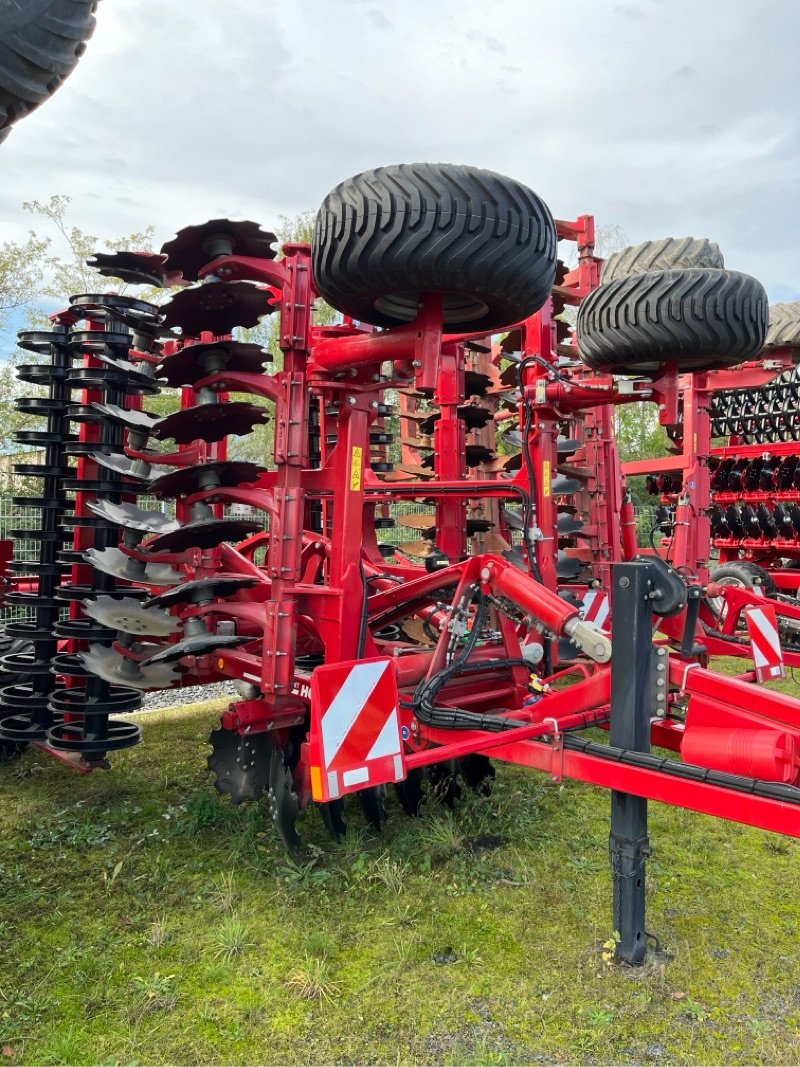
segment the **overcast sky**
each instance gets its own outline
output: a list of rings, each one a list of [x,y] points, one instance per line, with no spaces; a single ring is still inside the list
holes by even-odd
[[[21,201],[61,193],[72,196],[71,221],[106,239],[155,224],[159,244],[182,226],[221,216],[256,219],[269,229],[282,215],[315,208],[331,187],[353,173],[381,164],[427,160],[475,164],[506,173],[531,185],[561,219],[592,211],[601,225],[617,224],[632,242],[663,236],[706,236],[719,241],[728,266],[758,275],[775,301],[800,299],[800,138],[798,129],[800,16],[797,0],[276,0],[100,0],[97,30],[75,72],[53,99],[17,126],[0,148],[0,239],[20,239],[33,223]]]

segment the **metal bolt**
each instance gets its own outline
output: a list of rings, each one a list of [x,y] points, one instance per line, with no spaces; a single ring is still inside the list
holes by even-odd
[[[619,582],[619,586],[622,588],[628,588],[630,583],[629,579],[626,577],[622,577]]]

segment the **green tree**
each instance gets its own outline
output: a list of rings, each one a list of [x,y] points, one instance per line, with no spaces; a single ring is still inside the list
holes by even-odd
[[[10,317],[13,312],[31,305],[38,296],[42,285],[50,240],[31,233],[24,243],[9,241],[0,246],[0,331],[8,328]]]
[[[61,195],[53,195],[45,203],[35,200],[23,204],[24,208],[46,223],[54,235],[56,252],[47,257],[43,265],[44,281],[40,288],[40,296],[59,301],[66,301],[71,294],[112,291],[124,295],[132,295],[128,284],[120,280],[102,277],[86,262],[96,252],[103,250],[110,252],[124,250],[153,251],[154,226],[118,238],[101,241],[97,236],[87,232],[69,221],[68,213],[72,198]],[[154,288],[142,288],[137,286],[133,294],[138,299],[159,303],[169,298],[169,290]],[[53,238],[46,239],[48,249],[53,246]]]

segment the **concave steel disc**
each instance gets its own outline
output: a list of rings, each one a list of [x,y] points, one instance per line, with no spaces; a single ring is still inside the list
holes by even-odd
[[[482,396],[487,393],[492,384],[492,378],[488,375],[480,372],[467,370],[465,373],[465,396]]]
[[[302,843],[296,825],[299,814],[299,805],[291,769],[287,763],[282,749],[274,745],[270,756],[269,777],[269,799],[272,816],[279,834],[286,848],[290,851],[297,850]]]
[[[87,265],[98,271],[99,275],[119,279],[130,284],[143,284],[158,287],[164,287],[166,283],[166,271],[164,265],[168,256],[159,253],[127,251],[122,250],[112,253],[94,253],[87,261]]]
[[[160,423],[161,418],[146,411],[125,409],[113,404],[94,402],[91,406],[111,421],[120,423],[132,430],[139,431],[154,432],[154,428]]]
[[[123,552],[118,548],[109,547],[101,550],[90,549],[83,553],[83,559],[101,572],[115,577],[145,585],[157,587],[171,586],[185,580],[185,572],[175,570],[168,564],[149,562],[144,565]]]
[[[274,260],[277,252],[271,247],[279,241],[276,234],[261,230],[259,223],[247,220],[237,221],[226,219],[213,219],[203,224],[187,226],[178,231],[176,237],[162,245],[161,252],[166,254],[169,270],[179,270],[186,280],[197,280],[199,272],[206,264],[223,255],[235,255]]]
[[[559,551],[556,566],[557,577],[563,580],[568,580],[576,578],[580,572],[581,565],[579,560]]]
[[[149,464],[144,461],[131,458],[121,453],[92,452],[90,458],[100,465],[125,477],[142,482],[148,482],[152,477]]]
[[[219,460],[187,468],[180,468],[161,475],[151,483],[150,488],[154,495],[172,497],[186,495],[210,488],[238,486],[255,482],[267,469],[249,461]]]
[[[217,442],[231,435],[243,436],[251,432],[255,426],[269,422],[269,414],[266,408],[244,401],[234,401],[225,403],[208,403],[176,411],[160,420],[152,432],[158,439],[173,438],[179,445],[198,440]]]
[[[124,633],[159,637],[172,635],[180,630],[180,622],[168,613],[155,607],[144,607],[136,599],[129,597],[102,596],[93,601],[87,600],[82,603],[86,614],[102,624]]]
[[[141,661],[144,667],[153,664],[174,662],[186,656],[197,656],[223,648],[229,648],[251,641],[252,637],[245,635],[223,635],[210,633],[208,634],[199,634],[185,638],[179,642],[167,646]]]
[[[88,501],[86,506],[96,514],[116,524],[126,528],[149,533],[167,533],[179,528],[179,522],[156,509],[145,510],[129,503],[115,503],[108,500]]]
[[[561,475],[553,479],[551,487],[552,494],[555,496],[564,495],[570,495],[581,491],[583,487],[583,483],[576,479],[574,479]]]
[[[488,446],[468,444],[465,448],[465,462],[467,467],[475,467],[483,463],[489,462],[496,458],[495,454]],[[432,454],[422,459],[422,465],[430,468],[434,468],[434,455]]]
[[[140,333],[155,334],[160,321],[161,310],[158,306],[133,298],[107,293],[103,294],[81,294],[70,297],[71,308],[80,318],[92,319],[102,315],[107,315]]]
[[[106,646],[91,644],[88,652],[78,653],[79,658],[86,669],[104,680],[113,684],[121,684],[142,690],[169,688],[180,679],[180,673],[176,667],[166,664],[156,664],[144,666],[134,660],[126,658],[114,649]]]
[[[227,541],[235,543],[264,528],[262,523],[252,520],[225,518],[204,520],[185,524],[174,531],[157,536],[146,543],[144,547],[152,552],[180,552],[191,549],[203,549],[215,547]]]
[[[230,340],[188,345],[178,352],[163,359],[156,371],[159,380],[172,387],[190,386],[202,378],[219,371],[228,371],[232,373],[261,373],[265,362],[270,361],[272,357],[257,344]]]
[[[468,430],[483,428],[491,418],[492,414],[490,410],[476,405],[463,405],[457,408],[457,417],[463,421]],[[420,423],[419,430],[421,434],[426,435],[432,434],[436,423],[441,417],[440,413],[434,412],[429,415]]]
[[[216,773],[216,787],[219,792],[229,796],[235,805],[246,801],[256,801],[263,795],[269,784],[271,745],[265,733],[255,733],[242,736],[233,731],[220,728],[210,732],[209,743],[213,750],[208,759],[208,768]]]
[[[146,605],[164,607],[182,603],[202,602],[208,600],[229,596],[242,589],[249,588],[261,583],[255,576],[218,575],[213,577],[198,579],[183,583],[175,588],[147,600]]]
[[[197,336],[205,330],[219,336],[230,334],[235,327],[255,327],[261,318],[275,311],[270,291],[249,282],[209,282],[177,292],[162,308],[164,315],[163,330],[168,332],[179,328],[184,336]]]
[[[558,515],[557,524],[557,530],[560,535],[569,536],[576,534],[584,528],[584,523],[573,515],[566,513],[562,513]]]

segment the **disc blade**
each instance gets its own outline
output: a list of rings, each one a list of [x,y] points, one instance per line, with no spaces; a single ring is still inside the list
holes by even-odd
[[[132,634],[156,636],[168,636],[181,630],[179,621],[168,613],[153,607],[144,607],[135,599],[128,597],[99,596],[96,600],[83,600],[84,612],[90,617],[104,625],[122,632]]]
[[[171,532],[158,535],[148,541],[144,547],[153,552],[180,552],[194,548],[201,549],[216,547],[228,541],[235,543],[241,541],[250,534],[264,530],[264,525],[256,520],[232,519],[213,519],[186,524]]]
[[[179,642],[169,645],[142,660],[142,664],[146,666],[151,664],[172,663],[186,656],[196,656],[203,655],[221,648],[230,648],[250,641],[253,638],[246,635],[223,635],[222,634],[199,634],[185,638]]]
[[[297,829],[297,819],[299,815],[299,804],[295,790],[291,769],[287,766],[282,748],[273,745],[270,756],[269,769],[269,795],[270,807],[277,831],[288,851],[295,851],[301,846],[301,839]]]
[[[250,588],[260,583],[256,577],[233,575],[218,575],[211,577],[185,582],[173,589],[145,601],[147,607],[154,606],[163,607],[186,603],[200,603],[212,599],[229,596],[243,589]]]
[[[212,443],[233,435],[246,436],[258,425],[265,425],[269,420],[269,413],[266,408],[244,401],[231,401],[224,403],[214,403],[202,404],[176,411],[160,420],[158,426],[152,429],[154,436],[161,440],[171,438],[180,444],[200,440]]]
[[[235,255],[269,259],[274,259],[278,252],[272,247],[279,240],[274,233],[263,231],[258,223],[250,220],[234,220],[219,218],[197,225],[187,226],[178,231],[175,237],[162,245],[161,252],[171,270],[179,271],[185,279],[195,281],[198,277],[198,272],[208,263],[222,255]]]
[[[271,292],[252,283],[243,282],[211,282],[178,291],[161,309],[164,316],[163,327],[165,332],[180,329],[184,336],[196,337],[205,330],[217,336],[229,335],[235,327],[254,328],[261,318],[275,311]]]
[[[180,674],[174,666],[158,664],[143,666],[136,661],[123,656],[113,648],[97,644],[90,644],[88,651],[78,653],[78,657],[86,669],[95,675],[112,684],[121,684],[142,690],[157,689],[167,689],[180,680]]]
[[[84,560],[103,573],[140,584],[158,587],[174,585],[185,580],[185,573],[174,569],[170,565],[156,562],[144,562],[136,560],[122,552],[119,548],[110,547],[102,550],[90,549],[84,553]]]
[[[129,529],[151,533],[168,533],[178,529],[181,525],[175,520],[170,518],[161,511],[156,509],[147,510],[128,503],[117,503],[107,500],[89,501],[87,507],[96,514],[116,524]]]
[[[233,731],[220,728],[212,731],[208,738],[213,750],[207,761],[209,769],[216,773],[216,788],[221,794],[228,795],[234,804],[259,800],[268,788],[271,750],[271,746],[265,733],[254,733],[242,736]]]

